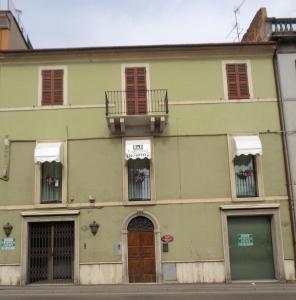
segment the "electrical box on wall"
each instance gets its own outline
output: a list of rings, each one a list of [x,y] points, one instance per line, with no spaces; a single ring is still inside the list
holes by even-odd
[[[168,252],[169,250],[169,244],[168,243],[164,243],[162,244],[163,252]]]
[[[116,242],[115,245],[114,249],[115,247],[115,255],[121,255],[122,253],[121,246],[121,242]]]

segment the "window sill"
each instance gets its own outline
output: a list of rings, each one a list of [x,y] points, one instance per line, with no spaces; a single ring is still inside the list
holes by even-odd
[[[261,196],[259,197],[233,197],[232,200],[234,202],[261,202],[265,201],[265,198]]]
[[[123,204],[123,205],[128,206],[138,206],[145,205],[143,206],[147,205],[145,206],[150,205],[156,205],[156,201],[152,200],[145,201],[141,200],[136,200],[138,201],[132,200],[134,201],[125,201]]]
[[[34,208],[65,208],[68,206],[64,203],[38,203],[40,204],[36,204],[35,203]]]

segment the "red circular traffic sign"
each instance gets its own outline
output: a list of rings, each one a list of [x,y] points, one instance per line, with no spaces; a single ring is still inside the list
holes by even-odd
[[[165,235],[164,234],[161,238],[161,241],[165,243],[169,243],[173,241],[174,239],[172,235],[168,234]]]

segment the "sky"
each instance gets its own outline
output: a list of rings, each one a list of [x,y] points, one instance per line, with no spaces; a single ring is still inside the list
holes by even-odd
[[[13,0],[16,8],[22,10],[22,20],[34,48],[60,48],[102,46],[168,44],[203,43],[234,42],[236,37],[235,31],[229,34],[235,23],[234,11],[244,0]],[[269,17],[296,17],[296,0],[245,0],[237,15],[240,31],[245,32],[258,9],[265,6]],[[0,0],[2,3],[8,0]]]

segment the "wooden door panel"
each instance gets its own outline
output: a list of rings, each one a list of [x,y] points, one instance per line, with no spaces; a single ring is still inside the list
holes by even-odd
[[[140,230],[128,230],[128,260],[129,278],[130,282],[156,282],[155,259],[154,230]]]

